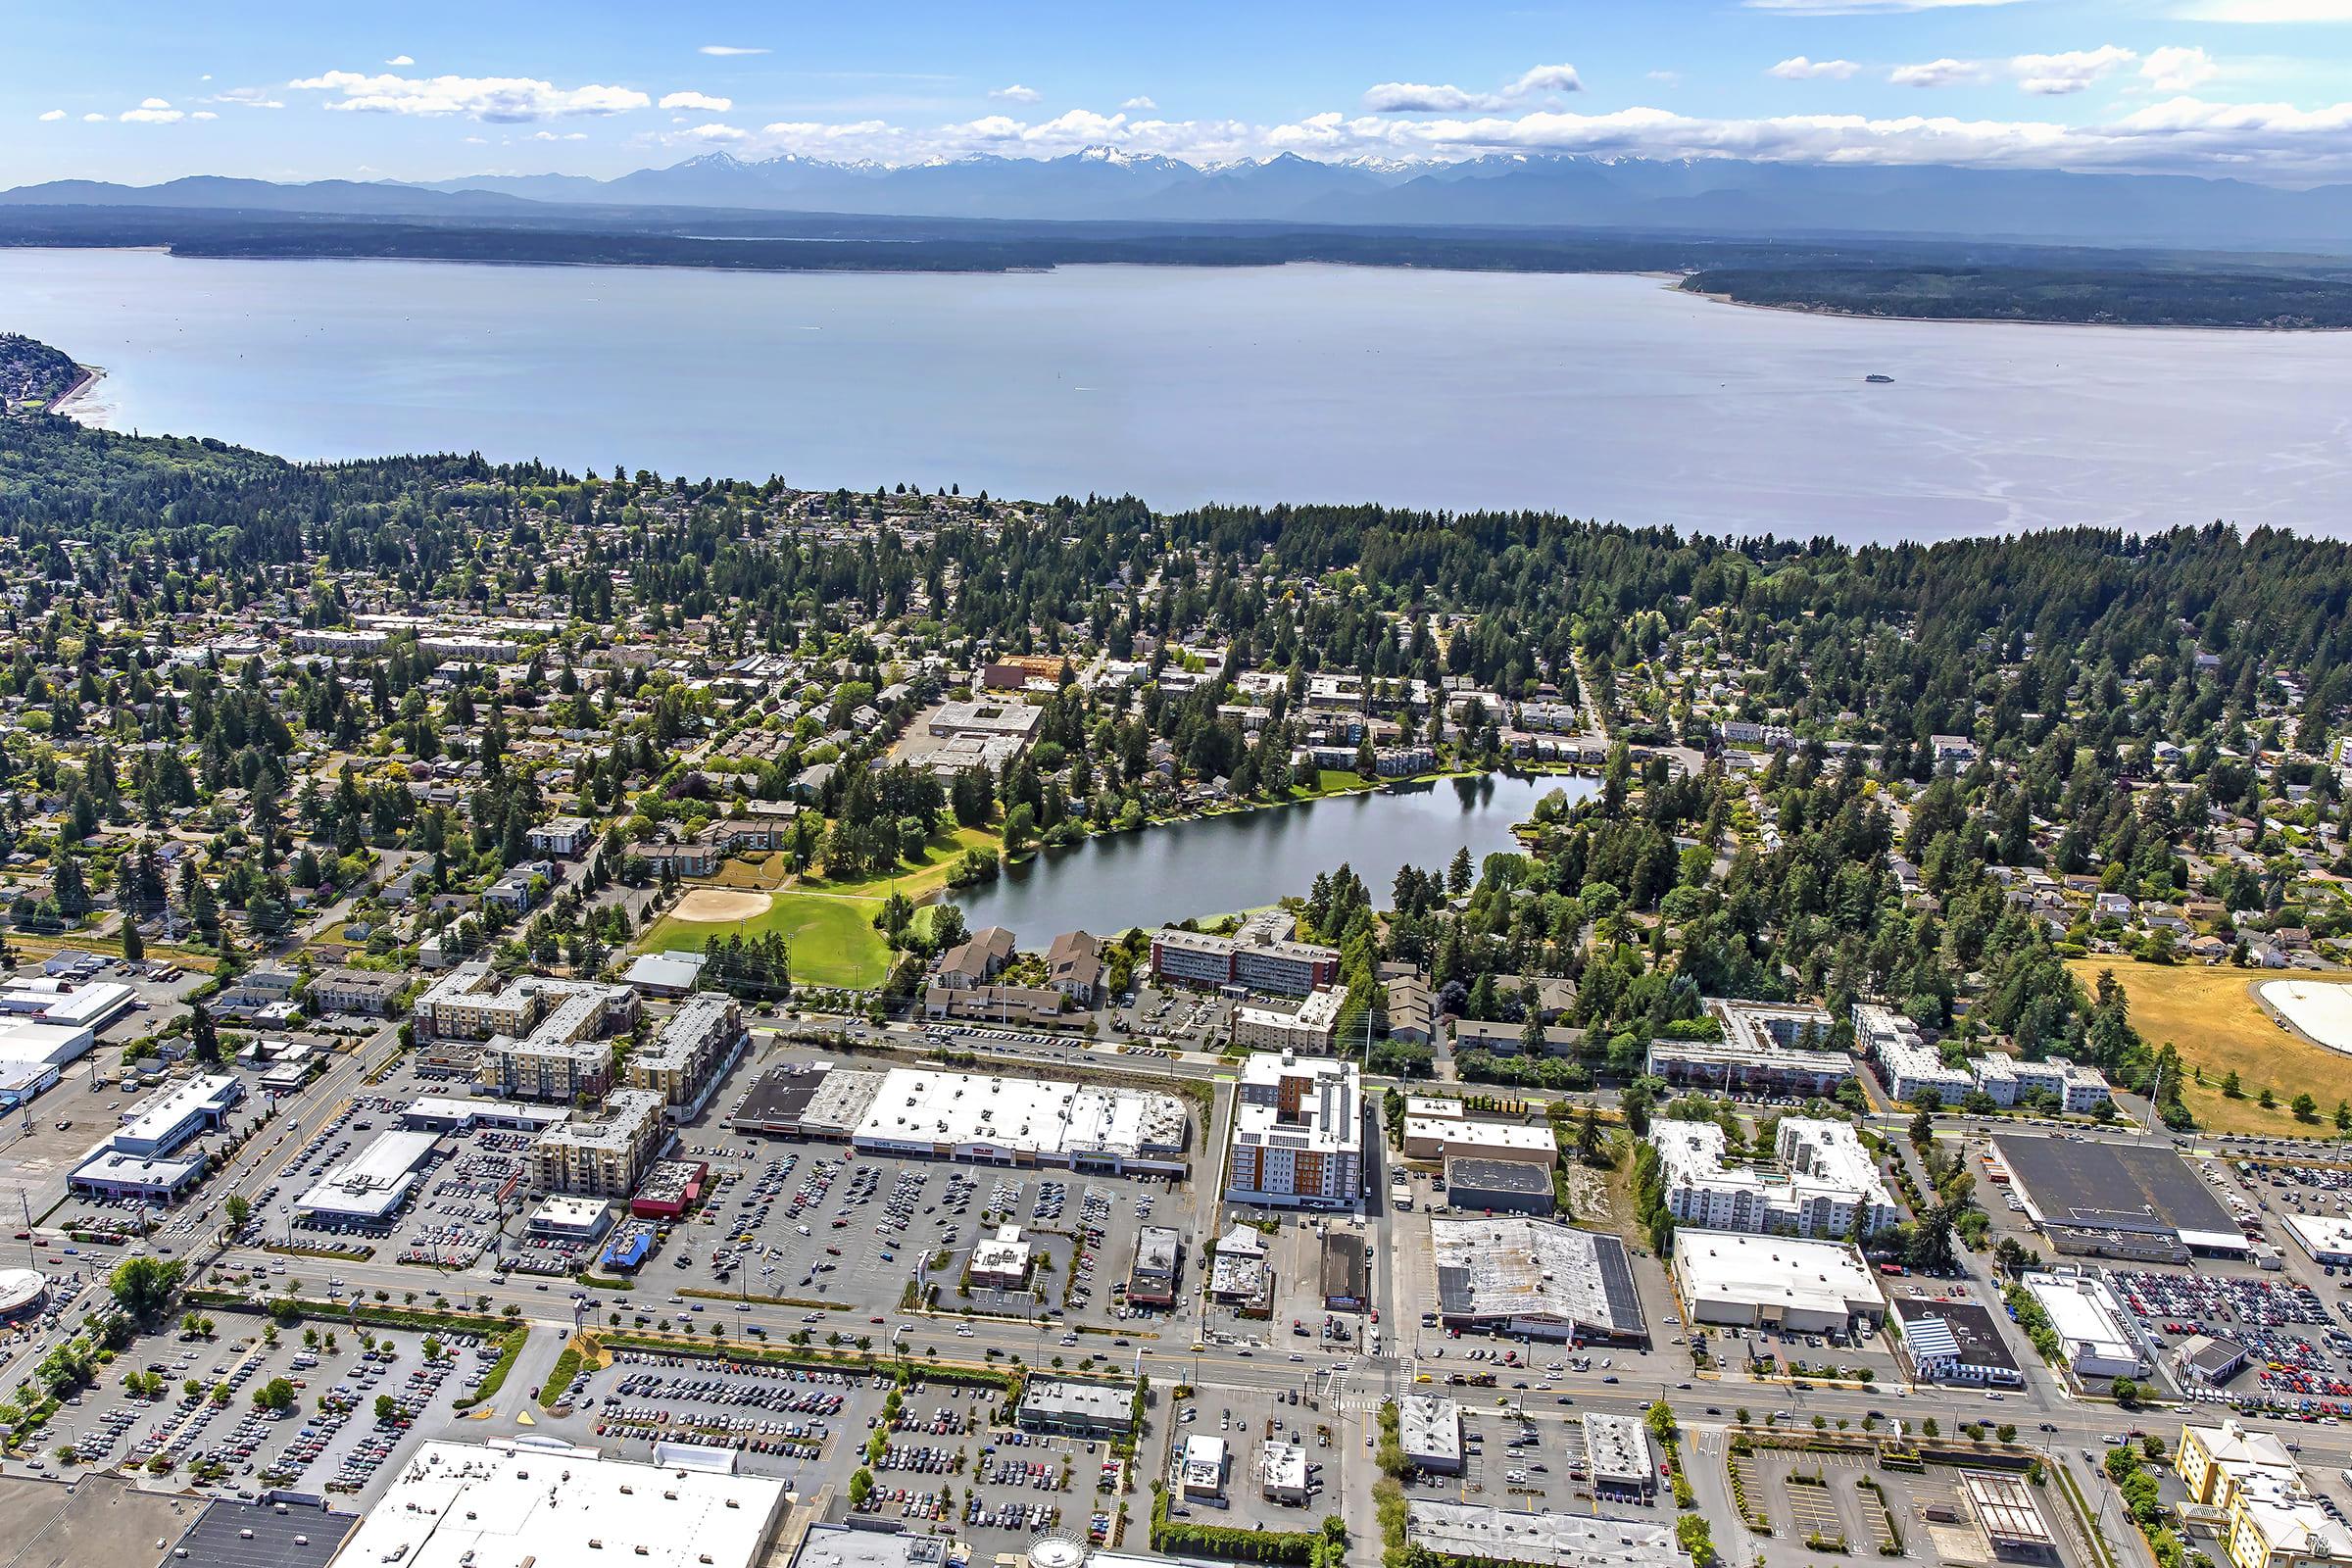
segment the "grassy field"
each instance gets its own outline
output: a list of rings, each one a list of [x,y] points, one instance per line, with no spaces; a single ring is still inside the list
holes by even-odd
[[[787,891],[775,894],[768,912],[742,922],[707,922],[665,917],[638,944],[641,951],[682,950],[700,952],[709,938],[780,932],[791,945],[792,973],[795,983],[861,987],[875,986],[887,975],[891,953],[881,935],[870,923],[882,901]]]
[[[2287,1136],[2333,1136],[2333,1105],[2352,1097],[2352,1056],[2316,1047],[2276,1025],[2255,1000],[2251,988],[2277,974],[2226,966],[2155,965],[2111,958],[2074,960],[2070,966],[2088,990],[2102,968],[2112,968],[2128,996],[2132,1022],[2150,1045],[2175,1044],[2185,1064],[2204,1079],[2183,1084],[2183,1099],[2201,1127],[2216,1131]],[[2308,1090],[2321,1103],[2321,1116],[2317,1123],[2299,1123],[2286,1106],[2295,1095]],[[2243,1098],[2233,1100],[2220,1093],[2221,1079],[2233,1068],[2240,1076]],[[2265,1110],[2257,1100],[2266,1086],[2275,1092],[2277,1107]]]
[[[967,848],[995,848],[997,836],[983,830],[959,828],[934,836],[927,847],[924,863],[896,875],[846,882],[806,875],[789,887],[776,888],[784,858],[775,855],[765,862],[730,861],[711,882],[720,886],[772,891],[773,903],[768,912],[746,921],[692,921],[667,916],[638,943],[639,951],[701,950],[709,938],[780,932],[791,945],[793,977],[796,983],[868,988],[887,977],[892,952],[872,923],[893,889],[917,902],[945,891],[949,873]]]

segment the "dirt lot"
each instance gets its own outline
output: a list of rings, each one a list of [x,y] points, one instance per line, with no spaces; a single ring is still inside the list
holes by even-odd
[[[2070,966],[2086,988],[2095,987],[2101,969],[2112,969],[2128,996],[2132,1022],[2149,1043],[2177,1045],[2184,1062],[2204,1078],[2183,1085],[2183,1099],[2201,1127],[2214,1131],[2284,1136],[2333,1136],[2331,1112],[2338,1100],[2352,1099],[2352,1056],[2319,1048],[2277,1026],[2253,997],[2253,987],[2278,973],[2226,966],[2154,965],[2105,957],[2073,961]],[[2309,1090],[2322,1104],[2320,1121],[2302,1124],[2287,1107],[2295,1092]],[[2244,1097],[2230,1100],[2219,1090],[2226,1073],[2239,1073]],[[2256,1098],[2265,1087],[2275,1090],[2277,1108],[2265,1110]]]
[[[735,890],[715,887],[697,887],[685,892],[673,911],[674,918],[684,921],[698,922],[750,920],[767,912],[772,904],[771,898],[764,892]]]

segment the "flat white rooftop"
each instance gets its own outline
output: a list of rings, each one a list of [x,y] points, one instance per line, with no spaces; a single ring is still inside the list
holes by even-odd
[[[2022,1275],[2020,1283],[2043,1306],[2060,1341],[2071,1347],[2080,1347],[2104,1359],[2138,1359],[2141,1354],[2117,1303],[2102,1282],[2092,1277],[2042,1272]]]
[[[2331,1254],[2352,1253],[2352,1219],[2339,1216],[2309,1214],[2292,1214],[2284,1217],[2285,1226],[2315,1257],[2324,1252]]]
[[[1841,1314],[1864,1306],[1883,1311],[1885,1304],[1870,1268],[1857,1250],[1848,1244],[1767,1235],[1683,1229],[1675,1234],[1675,1264],[1687,1298]]]
[[[294,1205],[297,1211],[324,1216],[373,1221],[392,1213],[416,1180],[416,1172],[439,1137],[433,1132],[388,1131],[380,1134],[366,1148],[333,1168],[300,1198]]]
[[[334,1568],[396,1563],[405,1568],[505,1568],[607,1561],[652,1568],[750,1568],[764,1554],[784,1500],[784,1482],[697,1468],[659,1466],[602,1458],[592,1450],[433,1441],[421,1446],[333,1559]]]
[[[1175,1153],[1184,1146],[1188,1121],[1182,1102],[1166,1093],[1065,1082],[893,1067],[881,1074],[849,1136],[860,1146],[983,1147],[1056,1156],[1095,1153],[1123,1156]],[[838,1068],[828,1075],[827,1089],[848,1070]]]

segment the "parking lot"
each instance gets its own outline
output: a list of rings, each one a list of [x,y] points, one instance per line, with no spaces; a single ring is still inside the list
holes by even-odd
[[[657,1302],[673,1314],[724,1315],[727,1297],[803,1304],[812,1331],[878,1337],[911,1299],[928,1300],[941,1315],[975,1311],[1037,1322],[1041,1362],[1052,1362],[1055,1350],[1107,1351],[1134,1333],[1191,1340],[1192,1326],[1156,1327],[1157,1312],[1125,1305],[1124,1293],[1141,1225],[1167,1222],[1187,1234],[1188,1264],[1177,1310],[1188,1314],[1199,1268],[1199,1238],[1190,1235],[1190,1187],[1148,1177],[965,1165],[911,1157],[881,1157],[833,1146],[722,1134],[715,1141],[688,1142],[683,1153],[713,1161],[713,1194],[697,1215],[673,1225],[637,1273],[635,1311]],[[1033,1250],[1025,1285],[1005,1290],[969,1276],[972,1248],[1006,1226],[1015,1226]],[[954,1321],[916,1324],[915,1342],[945,1345],[957,1333]],[[1080,1346],[1082,1328],[1106,1333]]]
[[[222,1338],[152,1340],[143,1348],[144,1361],[115,1363],[106,1382],[74,1397],[53,1426],[78,1465],[138,1467],[249,1499],[268,1489],[354,1495],[366,1493],[412,1430],[439,1431],[454,1414],[454,1401],[480,1387],[500,1348],[477,1336],[454,1332],[442,1335],[318,1323],[267,1334],[257,1319],[240,1315],[221,1319]],[[293,1402],[279,1413],[258,1407],[255,1397],[279,1378],[290,1386]]]
[[[553,1427],[621,1457],[648,1458],[662,1442],[682,1442],[732,1448],[746,1472],[779,1477],[807,1498],[829,1491],[827,1517],[961,1536],[980,1559],[1022,1550],[1041,1531],[1058,1528],[1106,1540],[1117,1505],[1118,1471],[1108,1446],[1076,1438],[1039,1436],[1009,1425],[1004,1393],[997,1388],[910,1379],[903,1388],[888,1376],[811,1366],[764,1365],[625,1348],[612,1354],[610,1365],[583,1370],[567,1388]]]
[[[1194,1516],[1200,1523],[1250,1528],[1254,1521],[1267,1520],[1260,1528],[1304,1531],[1336,1506],[1335,1483],[1342,1460],[1342,1428],[1320,1397],[1317,1383],[1302,1379],[1302,1387],[1283,1390],[1214,1389],[1175,1402],[1163,1427],[1154,1431],[1148,1450],[1156,1454],[1170,1489],[1172,1517]],[[1308,1496],[1304,1502],[1265,1497],[1259,1483],[1260,1451],[1269,1444],[1303,1445],[1308,1462]],[[1177,1466],[1186,1438],[1197,1435],[1218,1438],[1227,1446],[1227,1461],[1222,1491],[1217,1496],[1187,1495]]]

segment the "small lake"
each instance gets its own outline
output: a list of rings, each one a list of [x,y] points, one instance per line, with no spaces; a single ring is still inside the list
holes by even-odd
[[[992,886],[951,891],[973,930],[996,924],[1013,930],[1024,948],[1042,948],[1059,933],[1080,928],[1101,936],[1269,905],[1284,896],[1307,894],[1315,876],[1347,862],[1365,883],[1376,905],[1386,907],[1397,869],[1406,864],[1442,873],[1458,849],[1468,848],[1475,863],[1490,854],[1517,849],[1512,826],[1529,819],[1542,797],[1557,788],[1575,802],[1596,793],[1597,781],[1584,777],[1490,775],[1437,781],[1174,823],[1099,837],[1065,850],[1045,852],[1007,869]]]
[[[107,372],[84,416],[126,430],[219,437],[304,461],[452,450],[510,460],[859,489],[904,482],[1022,498],[1132,493],[1166,511],[1212,502],[1373,503],[1440,509],[1519,508],[1723,534],[1909,541],[2049,526],[2153,528],[2226,520],[2342,535],[2352,524],[2352,335],[1841,319],[1721,305],[1650,277],[1304,267],[1204,269],[1098,266],[1020,274],[774,273],[376,262],[178,259],[153,252],[0,249],[0,329],[33,335]]]

